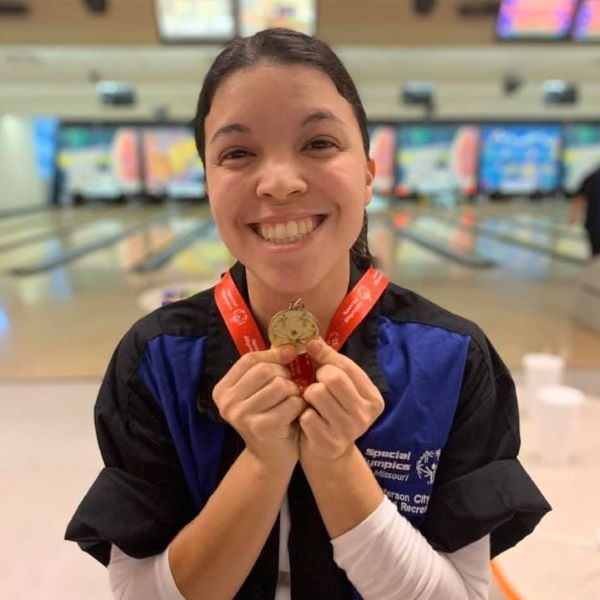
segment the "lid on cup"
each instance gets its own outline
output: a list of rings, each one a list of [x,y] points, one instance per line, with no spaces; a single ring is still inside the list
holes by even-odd
[[[537,369],[546,368],[562,368],[564,365],[564,358],[558,355],[547,353],[529,353],[524,356],[522,361],[525,368]]]
[[[536,399],[546,404],[562,407],[578,407],[583,403],[585,396],[580,390],[568,386],[560,385],[547,385],[539,388],[536,393]]]

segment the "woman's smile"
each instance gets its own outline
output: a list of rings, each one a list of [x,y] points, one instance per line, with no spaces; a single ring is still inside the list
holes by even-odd
[[[301,218],[281,219],[274,221],[265,221],[251,224],[251,229],[263,240],[271,244],[288,246],[304,240],[324,222],[326,215],[316,215]]]

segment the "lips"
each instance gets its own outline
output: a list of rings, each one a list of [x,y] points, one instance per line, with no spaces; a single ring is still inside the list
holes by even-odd
[[[256,223],[252,225],[253,230],[264,240],[271,243],[280,244],[289,244],[297,242],[312,233],[324,220],[326,216],[320,215],[316,215],[274,223],[262,222],[264,223]]]

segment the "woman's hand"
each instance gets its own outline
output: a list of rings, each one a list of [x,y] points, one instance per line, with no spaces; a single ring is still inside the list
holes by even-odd
[[[299,457],[299,434],[297,420],[299,416],[306,407],[305,401],[300,397],[297,385],[291,380],[289,371],[286,366],[298,355],[293,345],[286,345],[267,350],[247,353],[238,360],[213,389],[213,398],[223,419],[231,425],[244,440],[247,450],[268,468],[288,467],[290,463],[295,464]]]
[[[347,357],[340,354],[322,340],[318,339],[307,343],[307,352],[319,365],[316,375],[316,382],[307,387],[304,393],[304,398],[308,406],[301,415],[299,421],[301,430],[300,445],[300,462],[338,459],[353,449],[355,440],[365,433],[384,410],[384,401],[379,391],[366,374],[357,364]]]

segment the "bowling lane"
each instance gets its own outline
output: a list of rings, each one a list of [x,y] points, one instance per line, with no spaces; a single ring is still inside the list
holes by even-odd
[[[469,207],[462,210],[460,215],[455,212],[444,212],[425,209],[424,213],[434,217],[447,224],[473,233],[482,239],[480,251],[488,255],[493,251],[498,253],[498,262],[507,262],[503,258],[506,248],[510,250],[511,259],[515,258],[512,246],[543,255],[547,258],[577,265],[586,264],[588,252],[587,243],[582,233],[571,228],[559,227],[552,225],[546,227],[543,221],[523,220],[515,217],[508,206],[503,214],[496,210],[493,217],[486,211],[481,211]],[[490,241],[496,242],[490,247]]]
[[[539,223],[535,222],[531,223],[508,219],[499,219],[487,217],[479,220],[477,224],[479,234],[484,236],[488,233],[502,238],[506,241],[514,237],[514,245],[530,246],[532,250],[538,250],[549,255],[556,260],[563,258],[567,259],[572,258],[574,263],[579,260],[582,264],[587,260],[588,250],[586,242],[582,235],[575,235],[570,231],[563,231],[559,228],[551,227],[547,228],[539,227]]]
[[[166,264],[156,271],[162,279],[167,279],[171,281],[192,280],[206,282],[206,286],[218,280],[220,276],[235,260],[219,237],[212,219],[204,231],[202,236],[176,253]],[[183,235],[200,224],[200,219],[180,225],[178,234]],[[207,210],[203,217],[207,219],[211,218]]]
[[[569,217],[572,203],[563,199],[550,198],[539,201],[517,201],[495,206],[493,202],[473,208],[479,216],[494,217],[494,219],[515,221],[520,226],[547,231],[567,237],[579,238],[585,235],[581,223],[573,226],[569,225]],[[471,207],[462,210],[472,210]]]
[[[454,231],[450,231],[445,225],[444,221],[438,220],[433,216],[414,207],[410,207],[407,211],[398,211],[393,215],[392,220],[399,236],[411,239],[448,260],[473,269],[488,269],[497,265],[491,257],[483,255],[478,249],[475,243],[474,232],[458,228]]]
[[[419,247],[427,253],[430,253],[446,262],[458,264],[464,267],[479,269],[493,267],[493,262],[479,255],[467,244],[461,245],[458,240],[453,246],[449,245],[447,239],[430,231],[423,232],[419,231],[418,220],[414,220],[415,205],[411,203],[401,202],[391,199],[384,199],[376,194],[367,210],[369,215],[369,228],[370,234],[376,226],[380,232],[384,229],[388,229],[396,240],[401,239]]]
[[[42,240],[46,236],[51,238],[53,234],[60,235],[66,233],[67,229],[76,227],[81,224],[93,221],[117,213],[124,208],[105,205],[82,208],[56,208],[34,220],[21,221],[10,223],[0,223],[0,252],[17,247],[20,245]]]
[[[515,209],[514,207],[508,206],[501,212],[497,210],[493,211],[482,210],[479,208],[470,206],[464,207],[459,211],[461,217],[475,217],[482,221],[492,221],[509,225],[519,228],[526,228],[534,230],[544,232],[549,235],[553,235],[577,239],[583,238],[585,233],[583,227],[579,224],[572,226],[568,224],[568,215],[566,212],[557,219],[553,219],[542,212],[538,214],[534,214],[525,210]],[[439,211],[434,211],[435,214],[444,214]],[[454,216],[458,219],[458,213]]]
[[[162,206],[133,206],[119,208],[105,216],[101,216],[61,235],[55,236],[40,242],[0,253],[0,270],[5,271],[30,265],[43,260],[56,258],[67,252],[71,252],[83,245],[95,243],[104,238],[117,236],[147,219],[157,218],[164,212],[164,218],[161,222],[151,221],[137,232],[127,236],[123,241],[125,246],[130,245],[133,250],[123,252],[124,260],[111,263],[113,267],[128,266],[127,257],[134,254],[138,256],[142,252],[156,248],[160,244],[167,243],[181,228],[178,219],[187,219],[183,215],[191,211],[172,205],[167,209]],[[104,250],[95,250],[90,256]],[[110,246],[121,244],[114,242]],[[171,220],[174,224],[169,227]],[[84,257],[75,261],[82,261]]]
[[[32,205],[28,206],[13,206],[12,208],[8,208],[0,210],[0,221],[16,217],[25,216],[36,214],[47,211],[50,207],[47,205]]]
[[[381,260],[382,254],[378,249],[377,243],[370,242],[373,253],[380,261],[382,270],[393,280],[397,281],[403,285],[413,286],[422,281],[434,281],[441,278],[452,277],[462,280],[471,276],[475,269],[455,262],[409,239],[398,236],[396,232],[392,232],[394,239],[394,248],[390,261]],[[374,236],[370,236],[371,241]]]
[[[479,213],[465,212],[460,216],[454,213],[436,214],[424,212],[420,218],[421,230],[425,231],[431,228],[434,221],[433,229],[438,235],[442,235],[445,228],[450,243],[455,243],[455,239],[462,239],[473,245],[477,252],[494,260],[504,270],[509,270],[520,276],[530,279],[544,279],[551,275],[572,277],[576,269],[584,263],[586,251],[583,241],[528,227],[518,226],[505,218],[506,211],[499,220]],[[573,258],[557,260],[560,254]]]
[[[568,225],[568,217],[571,205],[571,202],[562,198],[554,197],[538,200],[532,200],[524,198],[519,198],[503,201],[486,201],[476,206],[477,213],[480,215],[493,216],[500,218],[510,218],[517,217],[521,220],[531,222],[538,222],[543,223],[561,228]]]
[[[513,216],[507,216],[502,218],[498,217],[494,217],[494,219],[512,222],[522,227],[528,227],[532,229],[544,231],[551,235],[558,235],[575,239],[581,239],[584,235],[584,228],[580,225],[569,226],[561,222],[554,221],[544,216],[537,216],[526,214],[516,214]]]
[[[206,217],[206,211],[194,210],[175,211],[166,221],[150,223],[142,229],[128,235],[120,241],[76,259],[68,268],[81,270],[83,272],[96,272],[100,270],[108,272],[117,269],[128,271],[147,257],[162,250],[172,244],[198,226]]]
[[[72,210],[68,211],[64,209],[49,209],[42,212],[30,214],[25,214],[17,216],[0,218],[0,243],[5,241],[8,236],[25,234],[30,231],[37,231],[42,228],[52,226],[66,218],[71,218]]]
[[[142,273],[134,272],[126,266],[145,250],[143,234],[44,273],[21,277],[0,275],[0,322],[4,318],[4,333],[0,332],[0,350],[7,349],[0,364],[0,377],[100,377],[120,336],[141,316],[158,305],[168,290],[196,291],[214,282],[233,260],[213,231],[180,253],[160,270]],[[452,262],[397,236],[393,224],[394,214],[369,215],[371,249],[380,260],[382,269],[396,282],[423,295],[454,312],[467,316],[481,325],[510,364],[518,367],[523,353],[542,348],[559,349],[567,335],[568,355],[573,365],[583,367],[594,365],[598,361],[597,337],[572,323],[569,313],[579,269],[553,261],[535,277],[527,277],[527,270],[513,268],[471,269]],[[172,239],[172,232],[166,227],[148,230],[149,248],[156,251]],[[198,223],[206,216],[200,207],[179,212],[173,228],[187,228],[186,218]],[[533,261],[541,255],[513,247],[515,253]],[[141,304],[141,296],[152,295],[152,304]],[[557,276],[560,265],[565,275]]]

